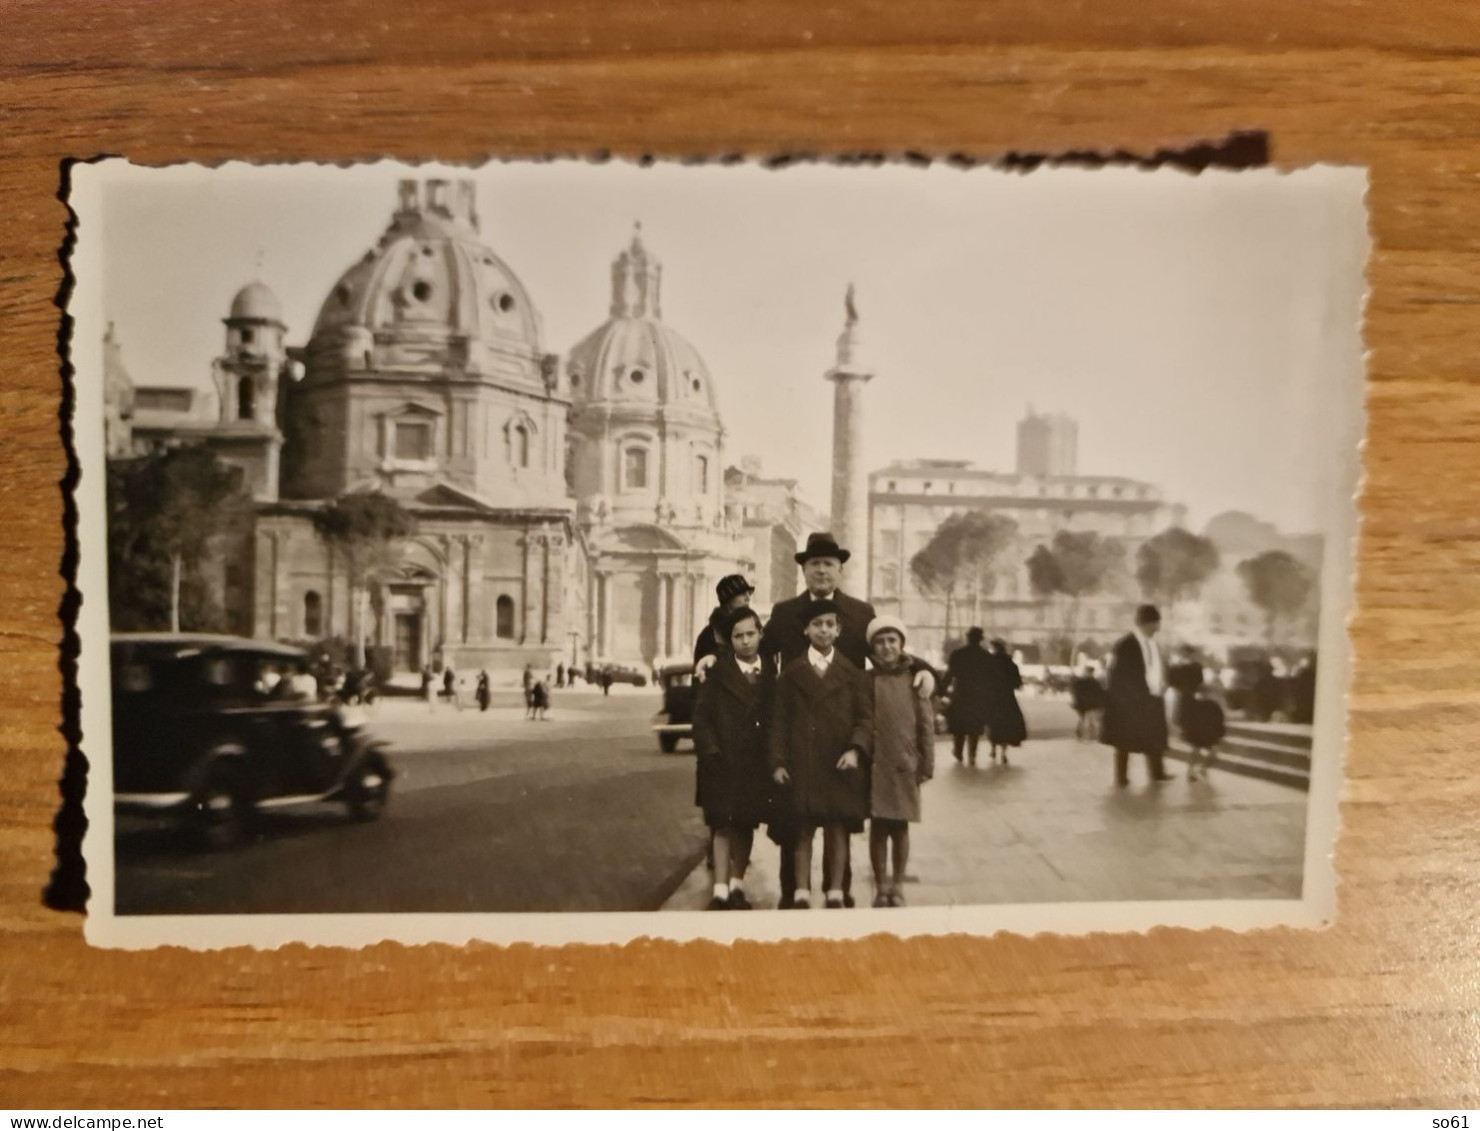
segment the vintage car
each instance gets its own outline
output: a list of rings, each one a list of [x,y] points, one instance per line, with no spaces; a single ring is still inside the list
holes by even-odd
[[[114,803],[118,813],[175,819],[206,848],[227,848],[243,840],[257,811],[304,802],[340,801],[357,821],[377,818],[387,802],[393,773],[383,749],[345,711],[316,697],[307,654],[296,648],[230,636],[160,633],[114,635],[111,644]]]
[[[681,739],[692,739],[692,719],[696,689],[693,684],[694,665],[689,662],[668,664],[657,672],[663,695],[662,710],[654,717],[652,728],[657,735],[660,749],[665,753],[674,753]]]

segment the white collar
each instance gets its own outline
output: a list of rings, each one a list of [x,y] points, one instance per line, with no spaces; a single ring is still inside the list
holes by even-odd
[[[831,653],[824,655],[813,646],[809,645],[808,652],[808,658],[813,667],[817,667],[828,668],[836,655],[836,646]]]
[[[808,595],[811,601],[831,600],[835,600],[839,592],[836,589],[830,593],[824,596],[819,596],[812,593],[808,590]]]
[[[740,658],[736,655],[735,659],[738,666],[742,672],[751,673],[757,673],[761,670],[762,662],[761,658],[758,654],[752,661],[747,661]]]

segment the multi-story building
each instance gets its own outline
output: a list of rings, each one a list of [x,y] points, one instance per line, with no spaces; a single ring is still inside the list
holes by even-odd
[[[1064,634],[1068,621],[1066,603],[1034,593],[1026,563],[1036,547],[1050,543],[1056,531],[1093,531],[1124,546],[1126,569],[1101,592],[1080,601],[1074,617],[1072,643],[1109,644],[1127,629],[1139,598],[1131,575],[1137,547],[1152,535],[1182,522],[1183,508],[1169,503],[1155,485],[1122,477],[1040,473],[1023,467],[1075,467],[1077,426],[1066,417],[1029,418],[1018,437],[1029,441],[1030,451],[1019,450],[1017,472],[983,470],[966,461],[924,459],[898,462],[870,474],[869,506],[872,556],[868,595],[878,610],[901,616],[910,630],[911,648],[936,656],[974,624],[1032,654]],[[973,509],[1011,519],[1017,529],[1009,547],[999,555],[980,584],[968,587],[950,602],[922,591],[911,569],[911,559],[928,545],[939,526],[951,515]]]
[[[749,541],[748,555],[756,564],[751,579],[756,588],[752,604],[766,613],[777,603],[796,595],[801,589],[800,569],[795,562],[795,554],[805,544],[808,533],[823,529],[826,524],[823,517],[801,496],[796,479],[764,476],[759,459],[745,458],[739,466],[727,468],[725,475],[727,519],[742,531]]]

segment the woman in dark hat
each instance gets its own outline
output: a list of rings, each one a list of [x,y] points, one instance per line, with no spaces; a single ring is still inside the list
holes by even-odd
[[[1008,652],[1005,641],[995,638],[991,642],[989,675],[985,700],[986,727],[994,763],[1000,757],[1003,765],[1009,765],[1007,748],[1019,746],[1027,739],[1026,723],[1015,693],[1023,685],[1020,671]]]
[[[963,748],[971,765],[976,766],[978,742],[988,723],[987,707],[992,679],[993,663],[991,656],[983,646],[984,630],[974,625],[967,633],[967,643],[950,654],[945,681],[945,693],[949,699],[946,717],[953,741],[953,756],[958,763],[963,762]]]
[[[730,648],[726,633],[729,618],[737,610],[748,606],[755,589],[742,574],[724,576],[716,585],[717,605],[711,613],[706,627],[699,633],[694,646],[694,661],[696,665],[706,656],[718,655]]]

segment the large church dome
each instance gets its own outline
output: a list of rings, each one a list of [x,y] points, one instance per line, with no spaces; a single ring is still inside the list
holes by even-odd
[[[723,433],[713,380],[698,350],[661,319],[661,265],[643,246],[640,229],[613,264],[610,317],[570,350],[565,368],[572,403],[572,485],[584,516],[592,522],[706,528],[717,522],[722,510]]]
[[[473,182],[432,179],[422,183],[410,179],[399,183],[399,205],[380,241],[340,277],[321,306],[308,351],[324,370],[325,362],[340,361],[344,368],[458,370],[527,379],[539,379],[541,321],[526,289],[508,265],[481,240]]]
[[[701,354],[684,337],[661,320],[661,265],[644,247],[639,229],[613,264],[613,295],[609,319],[570,350],[566,366],[572,398],[577,405],[608,403],[688,408],[700,417],[713,416],[717,424],[718,406],[715,388]]]

